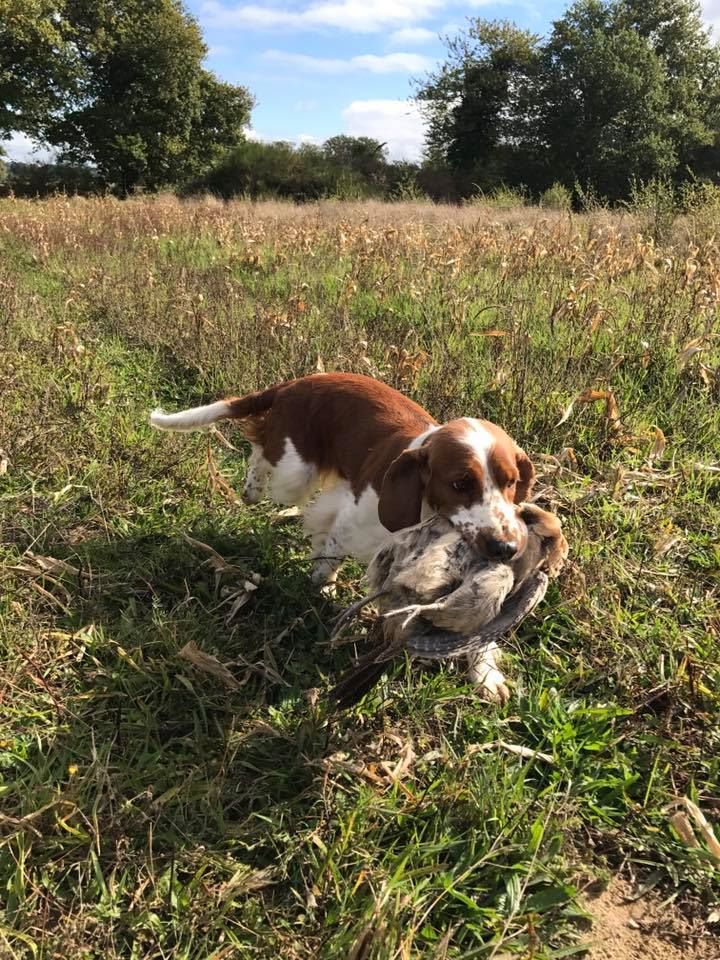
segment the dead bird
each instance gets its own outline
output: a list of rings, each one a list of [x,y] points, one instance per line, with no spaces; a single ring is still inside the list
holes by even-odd
[[[558,575],[567,557],[568,547],[558,517],[534,505],[525,503],[518,510],[524,529],[525,547],[509,562],[494,561],[481,556],[444,517],[436,516],[396,534],[374,557],[366,573],[370,594],[344,612],[336,623],[333,638],[365,605],[378,600],[379,615],[374,630],[381,643],[332,689],[330,699],[343,709],[359,701],[381,676],[390,662],[405,652],[418,660],[467,658],[469,678],[484,689],[489,698],[505,702],[510,696],[497,663],[499,652],[496,642],[516,627],[544,597],[549,579]]]

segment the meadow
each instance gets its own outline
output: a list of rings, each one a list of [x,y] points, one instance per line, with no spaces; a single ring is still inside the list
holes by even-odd
[[[75,960],[227,960],[234,957],[387,960],[524,957],[539,960],[580,955],[598,934],[590,926],[595,891],[620,876],[663,907],[648,933],[665,938],[668,957],[717,958],[719,866],[711,838],[696,827],[689,800],[714,824],[720,817],[720,251],[720,215],[700,208],[660,234],[644,212],[573,214],[482,205],[229,203],[162,198],[0,200],[0,898],[0,957]],[[355,710],[329,715],[323,695],[364,646],[361,629],[335,649],[328,642],[332,616],[362,591],[362,568],[346,563],[334,601],[309,586],[307,554],[297,521],[267,504],[248,507],[238,501],[247,451],[230,425],[212,434],[160,435],[146,424],[149,409],[177,409],[321,370],[352,370],[383,378],[442,417],[478,414],[504,425],[532,456],[539,472],[538,496],[562,517],[571,550],[569,565],[537,612],[506,645],[512,699],[506,707],[483,703],[457,670],[401,664]]]

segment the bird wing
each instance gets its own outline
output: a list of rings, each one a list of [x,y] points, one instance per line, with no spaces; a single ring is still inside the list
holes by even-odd
[[[435,603],[429,606],[427,611],[420,614],[423,618],[431,623],[434,627],[465,635],[477,632],[497,616],[507,595],[513,589],[514,579],[512,570],[505,564],[493,563],[464,578],[458,587]]]
[[[462,635],[452,631],[437,631],[425,632],[417,628],[408,630],[411,635],[405,639],[405,645],[410,655],[423,659],[440,659],[453,658],[473,652],[491,643],[496,642],[519,625],[522,621],[544,597],[549,580],[546,574],[539,571],[529,577],[517,592],[512,595],[494,618],[473,635]]]

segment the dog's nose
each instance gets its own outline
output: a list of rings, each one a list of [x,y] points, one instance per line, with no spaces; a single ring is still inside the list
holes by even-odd
[[[506,561],[512,559],[518,551],[518,546],[516,542],[512,541],[503,541],[494,539],[490,539],[486,546],[487,552],[490,558]]]

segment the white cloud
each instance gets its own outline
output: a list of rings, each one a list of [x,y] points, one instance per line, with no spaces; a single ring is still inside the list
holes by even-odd
[[[207,0],[201,5],[200,16],[204,23],[214,26],[271,30],[275,28],[310,29],[329,27],[358,32],[378,32],[395,27],[402,28],[427,19],[445,6],[448,0],[334,0],[325,0],[310,3],[302,9],[293,9],[255,4],[242,4],[229,8],[216,0]]]
[[[7,160],[21,162],[34,162],[41,163],[52,162],[56,154],[54,150],[40,146],[24,134],[16,133],[9,140],[0,141],[0,145],[5,151]]]
[[[387,144],[389,156],[394,159],[418,160],[423,152],[426,124],[417,103],[410,101],[386,99],[388,100],[360,100],[352,102],[342,111],[347,133],[353,136],[369,136]]]
[[[284,142],[300,146],[305,144],[320,145],[324,142],[324,138],[319,138],[311,134],[303,133],[293,136],[272,136],[262,132],[258,131],[251,127],[246,127],[244,131],[245,136],[248,140],[265,143]]]
[[[346,60],[337,58],[320,58],[302,54],[290,53],[274,50],[269,50],[262,54],[263,59],[279,63],[305,71],[326,74],[341,74],[364,71],[376,74],[403,73],[412,73],[425,71],[435,65],[433,60],[420,54],[399,52],[383,55],[368,54],[356,56]]]
[[[227,46],[219,44],[210,46],[205,57],[208,59],[215,57],[220,57],[228,55],[233,51]]]
[[[437,35],[434,31],[421,27],[405,27],[392,33],[389,39],[391,44],[397,46],[419,44],[430,42],[436,39]]]

